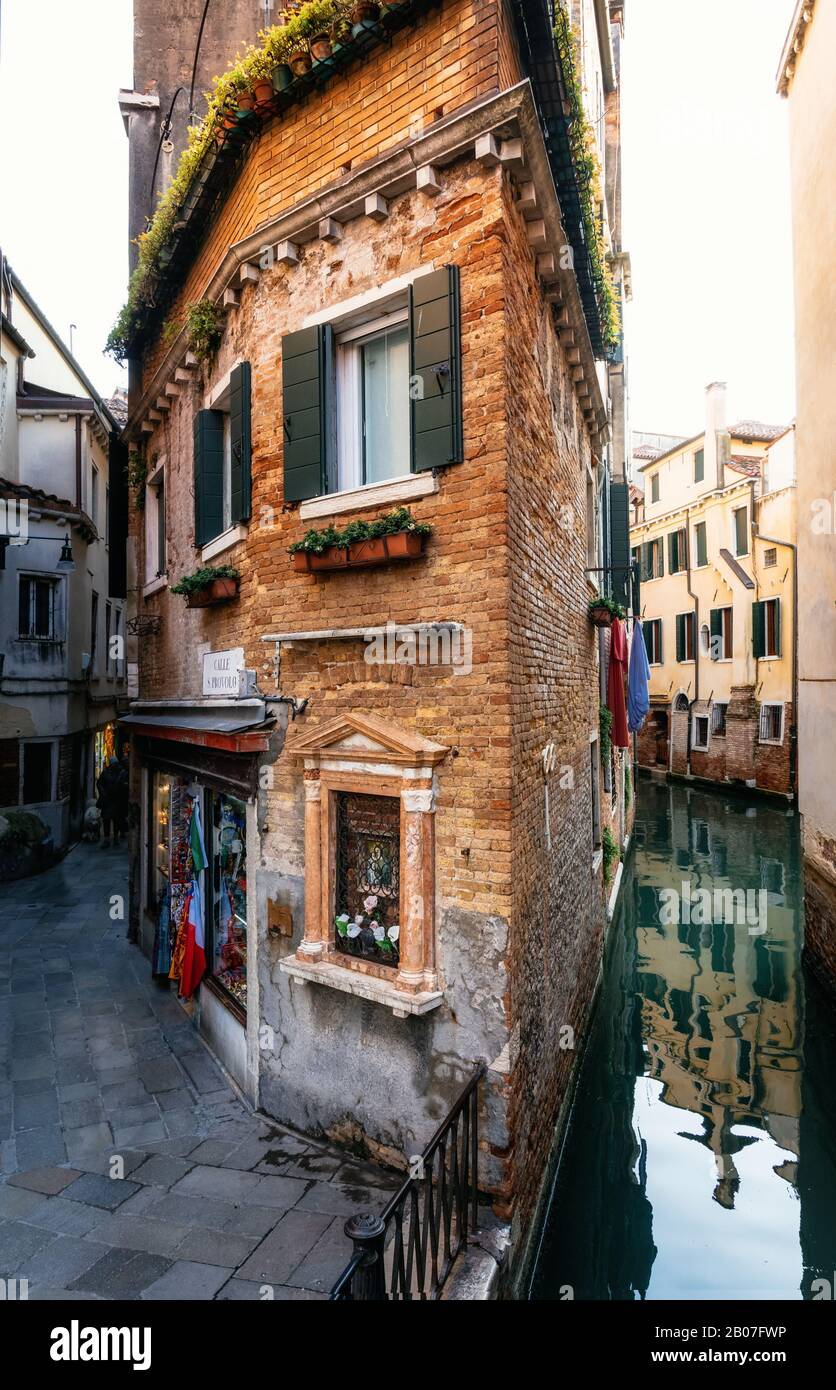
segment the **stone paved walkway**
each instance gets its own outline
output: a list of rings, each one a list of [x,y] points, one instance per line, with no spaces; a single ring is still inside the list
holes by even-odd
[[[126,921],[110,919],[112,894],[127,896],[126,854],[81,844],[47,874],[0,887],[0,1279],[28,1279],[30,1299],[323,1299],[351,1253],[342,1226],[356,1210],[380,1210],[397,1180],[372,1165],[360,1164],[251,1112],[228,1082],[174,997],[151,979],[149,962],[125,939]],[[122,1177],[112,1177],[114,1156],[122,1159]]]

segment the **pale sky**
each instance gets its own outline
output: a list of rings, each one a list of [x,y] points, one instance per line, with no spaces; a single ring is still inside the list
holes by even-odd
[[[717,379],[728,382],[730,419],[753,418],[772,423],[788,422],[794,415],[794,337],[786,102],[777,97],[775,79],[795,0],[625,0],[626,49],[623,95],[624,246],[631,252],[634,300],[627,317],[631,422],[634,429],[691,436],[703,428],[704,386]]]
[[[704,386],[711,380],[727,379],[732,414],[781,422],[793,416],[793,340],[786,106],[776,95],[774,79],[794,0],[626,0],[623,148],[625,192],[625,246],[632,254],[634,299],[627,320],[632,423],[635,429],[690,435],[701,428]],[[132,83],[132,0],[2,0],[2,56],[0,60],[0,168],[3,172],[0,245],[57,330],[68,340],[71,322],[76,353],[100,391],[107,396],[125,376],[101,351],[124,295],[127,277],[127,141],[117,103],[118,88]]]

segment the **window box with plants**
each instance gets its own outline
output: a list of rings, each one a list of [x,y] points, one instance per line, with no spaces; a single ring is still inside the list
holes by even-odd
[[[589,601],[588,616],[591,622],[597,627],[610,627],[615,619],[624,619],[626,615],[624,608],[606,595],[598,595]]]
[[[354,521],[340,532],[332,526],[321,530],[310,529],[302,539],[289,547],[295,571],[306,573],[368,567],[417,558],[423,554],[426,540],[432,529],[427,523],[416,522],[407,508],[400,508],[372,522]]]
[[[238,596],[240,584],[240,576],[238,570],[229,566],[216,567],[204,566],[190,575],[184,576],[171,589],[171,593],[186,596],[188,608],[203,608],[232,600]]]

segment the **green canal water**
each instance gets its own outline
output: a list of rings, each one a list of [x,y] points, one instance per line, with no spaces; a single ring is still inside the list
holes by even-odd
[[[640,782],[634,842],[606,952],[604,977],[559,1164],[531,1289],[532,1299],[754,1299],[822,1297],[836,1275],[836,1009],[802,962],[803,920],[799,823],[795,814],[760,802],[678,786]]]

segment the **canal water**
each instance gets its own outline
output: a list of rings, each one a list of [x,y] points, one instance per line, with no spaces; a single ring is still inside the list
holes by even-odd
[[[834,1297],[836,1275],[836,1010],[802,962],[803,926],[799,824],[794,812],[716,791],[641,781],[634,842],[607,947],[604,978],[552,1195],[531,1290],[533,1299],[750,1299]]]

